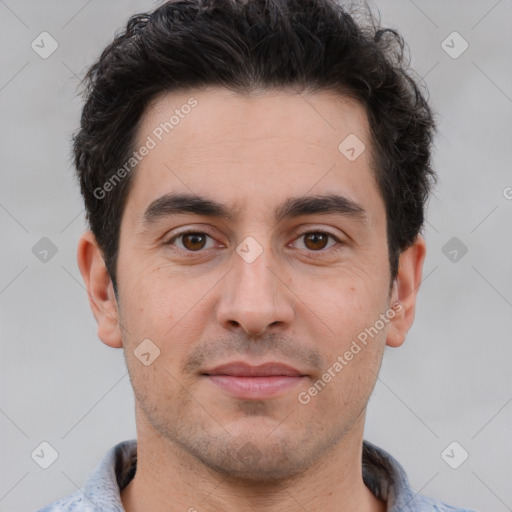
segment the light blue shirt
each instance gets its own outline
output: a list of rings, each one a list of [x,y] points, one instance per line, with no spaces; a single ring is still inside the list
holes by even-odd
[[[120,497],[120,492],[131,480],[135,474],[136,468],[136,439],[122,442],[111,448],[88,478],[83,489],[75,492],[38,510],[37,512],[125,512]],[[387,512],[474,512],[469,510],[452,507],[440,501],[417,494],[411,488],[404,470],[395,459],[382,449],[364,440],[363,447],[363,479],[365,483],[375,496],[387,503]]]

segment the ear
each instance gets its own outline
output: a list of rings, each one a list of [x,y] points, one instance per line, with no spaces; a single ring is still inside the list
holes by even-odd
[[[103,255],[94,235],[91,231],[86,231],[79,239],[77,251],[77,262],[88,292],[90,307],[98,325],[98,335],[102,342],[113,348],[122,348],[122,343],[118,308],[111,280],[109,276],[104,262]]]
[[[419,288],[422,278],[423,265],[426,253],[426,244],[424,238],[419,234],[414,243],[408,248],[401,253],[399,260],[399,267],[397,277],[393,285],[391,296],[391,303],[392,307],[395,312],[395,316],[391,319],[387,334],[386,344],[391,347],[398,347],[402,345],[405,340],[407,333],[411,327],[414,320],[416,300]]]

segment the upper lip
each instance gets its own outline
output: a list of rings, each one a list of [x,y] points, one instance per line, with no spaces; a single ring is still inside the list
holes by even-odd
[[[268,362],[256,366],[243,362],[239,361],[220,365],[204,372],[205,375],[224,375],[244,377],[280,376],[305,376],[302,372],[297,369],[285,364],[277,362]]]

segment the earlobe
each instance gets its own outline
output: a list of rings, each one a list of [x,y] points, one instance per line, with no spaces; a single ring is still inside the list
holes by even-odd
[[[419,234],[414,243],[400,254],[398,274],[392,288],[391,299],[391,304],[398,302],[399,306],[393,308],[395,314],[390,323],[387,334],[386,344],[391,347],[399,347],[404,343],[407,333],[410,329],[414,320],[417,295],[422,278],[422,274],[426,251],[426,245],[422,236]]]
[[[103,255],[94,235],[91,231],[87,231],[80,237],[77,250],[77,262],[87,290],[90,306],[98,326],[98,335],[102,342],[113,348],[122,348],[122,343],[117,302],[115,297],[111,280],[105,265]]]

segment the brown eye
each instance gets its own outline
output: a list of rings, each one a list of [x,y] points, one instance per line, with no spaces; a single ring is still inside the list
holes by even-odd
[[[331,233],[322,231],[311,231],[309,232],[305,232],[300,235],[295,243],[299,243],[298,248],[308,251],[321,253],[328,252],[331,247],[334,251],[336,245],[341,246],[343,245],[341,241]]]
[[[183,245],[187,250],[196,251],[204,248],[206,241],[206,235],[201,233],[188,233],[181,236]]]
[[[167,242],[167,245],[174,245],[176,244],[179,249],[190,252],[198,252],[204,249],[210,248],[214,246],[214,240],[208,234],[200,232],[185,232],[176,235]],[[210,244],[211,245],[207,246],[210,238]]]
[[[313,250],[321,250],[325,248],[331,235],[325,233],[315,232],[311,232],[313,233],[308,233],[304,235],[304,243],[307,248]]]

